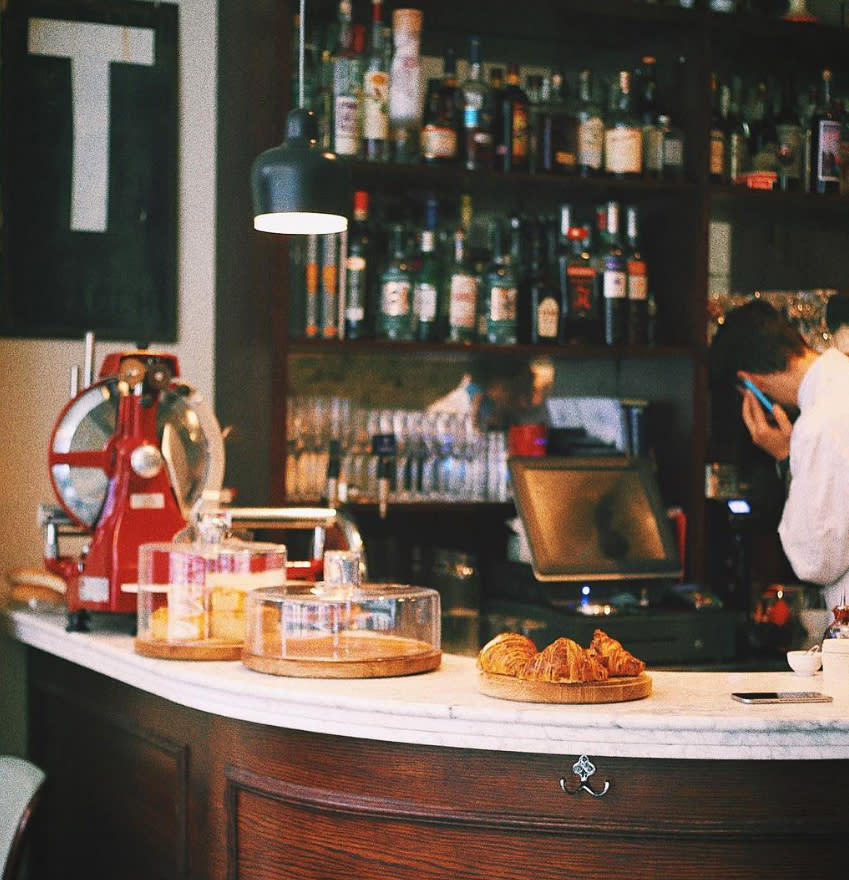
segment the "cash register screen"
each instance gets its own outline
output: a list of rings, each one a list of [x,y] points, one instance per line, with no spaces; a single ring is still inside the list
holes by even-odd
[[[535,576],[542,581],[607,580],[680,576],[681,567],[670,523],[660,498],[650,463],[642,459],[630,459],[623,456],[608,458],[510,458],[510,470],[516,507],[526,531]]]

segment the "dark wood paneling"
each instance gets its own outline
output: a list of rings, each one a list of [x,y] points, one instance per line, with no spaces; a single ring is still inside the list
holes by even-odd
[[[230,880],[361,880],[422,878],[452,880],[516,880],[520,878],[704,878],[706,864],[729,880],[827,876],[840,857],[849,826],[841,797],[849,782],[849,761],[769,761],[647,760],[591,756],[598,770],[589,782],[597,792],[609,780],[611,790],[602,798],[563,792],[561,778],[574,790],[572,766],[580,755],[551,756],[388,743],[274,728],[195,712],[36,651],[30,651],[31,755],[48,770],[46,806],[33,841],[39,880],[69,877]]]

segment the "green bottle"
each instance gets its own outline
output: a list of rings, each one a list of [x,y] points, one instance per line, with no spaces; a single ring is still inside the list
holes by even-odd
[[[405,227],[401,224],[392,224],[389,229],[389,252],[388,261],[380,279],[380,303],[377,332],[378,337],[383,339],[406,340],[412,339],[411,324],[412,278],[406,256],[405,237]]]
[[[421,265],[415,277],[413,289],[413,338],[419,341],[429,342],[437,340],[437,320],[440,307],[442,280],[439,262],[435,253],[436,230],[432,228],[425,228],[420,233]]]
[[[510,251],[505,245],[505,230],[500,222],[494,221],[490,229],[492,261],[485,273],[483,282],[485,310],[486,342],[506,345],[517,344],[517,280],[514,273]]]

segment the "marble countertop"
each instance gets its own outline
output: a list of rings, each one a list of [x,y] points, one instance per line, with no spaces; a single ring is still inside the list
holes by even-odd
[[[680,672],[648,670],[653,682],[653,693],[645,699],[622,703],[587,705],[554,705],[511,702],[479,694],[474,658],[445,654],[439,669],[425,674],[393,678],[344,680],[279,677],[250,670],[239,661],[180,661],[145,658],[135,653],[132,636],[102,625],[90,633],[66,633],[64,613],[11,610],[0,616],[0,625],[13,639],[168,700],[205,712],[278,727],[403,743],[559,755],[587,754],[619,757],[697,759],[849,759],[849,698],[836,696],[832,703],[745,705],[731,699],[732,691],[823,690],[822,674],[802,678],[790,672]]]

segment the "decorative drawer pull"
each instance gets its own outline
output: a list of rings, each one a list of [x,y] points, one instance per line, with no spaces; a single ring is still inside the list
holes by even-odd
[[[585,753],[579,759],[572,767],[573,774],[578,778],[579,783],[576,788],[574,785],[570,787],[568,778],[564,776],[560,780],[560,787],[566,793],[572,795],[578,794],[580,791],[584,791],[593,797],[597,798],[601,798],[609,791],[611,784],[609,780],[605,780],[603,786],[600,791],[596,791],[587,783],[590,777],[596,773],[596,767]]]

